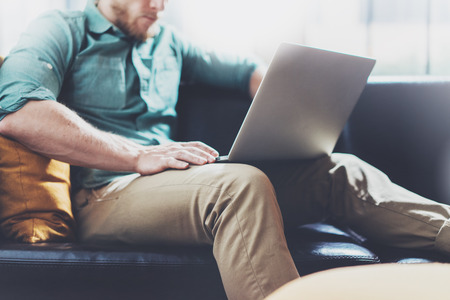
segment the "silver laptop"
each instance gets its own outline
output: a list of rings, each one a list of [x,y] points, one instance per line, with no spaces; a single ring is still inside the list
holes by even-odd
[[[310,159],[331,153],[352,111],[364,88],[375,63],[374,59],[367,58],[324,50],[290,43],[282,43],[277,50],[250,108],[237,135],[228,155],[219,157],[216,161],[243,162],[270,160]]]

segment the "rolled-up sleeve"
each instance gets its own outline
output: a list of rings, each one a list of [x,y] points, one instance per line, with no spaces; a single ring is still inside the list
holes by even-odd
[[[0,120],[10,113],[18,110],[24,106],[29,100],[57,100],[64,79],[64,75],[71,62],[74,51],[76,47],[76,38],[77,28],[73,22],[68,22],[67,18],[59,12],[53,11],[43,15],[31,23],[26,32],[22,34],[18,43],[6,58],[0,70]]]

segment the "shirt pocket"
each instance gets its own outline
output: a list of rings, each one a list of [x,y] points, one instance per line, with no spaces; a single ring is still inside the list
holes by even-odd
[[[126,102],[125,61],[120,57],[110,57],[97,55],[91,56],[80,56],[76,58],[72,69],[73,99],[71,99],[72,104],[76,106],[80,106],[104,109],[120,109],[124,107]]]
[[[166,103],[170,107],[175,106],[177,98],[180,81],[181,69],[175,57],[168,57],[163,60],[159,60],[155,59],[154,80],[154,87],[156,92]]]

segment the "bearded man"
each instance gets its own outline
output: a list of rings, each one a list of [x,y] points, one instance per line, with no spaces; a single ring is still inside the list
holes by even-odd
[[[172,136],[180,80],[237,89],[248,92],[254,96],[264,74],[264,68],[251,59],[237,56],[218,55],[191,44],[168,27],[159,24],[158,20],[166,5],[166,0],[89,0],[83,12],[49,12],[36,20],[9,55],[0,71],[0,134],[13,139],[42,155],[69,163],[76,169],[72,181],[79,236],[80,240],[101,243],[211,245],[229,299],[262,299],[285,283],[299,276],[286,244],[283,221],[290,226],[330,217],[355,227],[365,235],[395,246],[432,249],[449,253],[449,207],[423,198],[391,183],[384,174],[353,156],[337,154],[310,161],[280,162],[262,162],[257,165],[215,163],[218,152],[201,142],[173,142]]]

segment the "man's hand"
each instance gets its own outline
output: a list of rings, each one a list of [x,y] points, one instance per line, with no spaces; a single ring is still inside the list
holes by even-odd
[[[189,167],[189,165],[202,165],[215,162],[215,158],[218,156],[218,152],[204,143],[198,142],[194,142],[174,143],[176,142],[166,144],[146,147],[141,150],[136,167],[137,172],[143,175],[148,175],[158,173],[168,169],[185,169]]]

